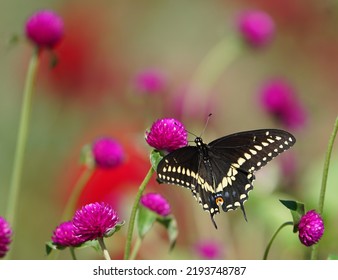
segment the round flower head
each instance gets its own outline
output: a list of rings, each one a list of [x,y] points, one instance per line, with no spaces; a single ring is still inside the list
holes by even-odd
[[[171,211],[170,206],[166,199],[164,197],[157,193],[149,193],[142,196],[140,202],[143,206],[157,213],[158,215],[165,216],[169,215]]]
[[[136,90],[141,93],[158,93],[164,91],[166,87],[167,81],[165,76],[164,73],[157,69],[148,69],[146,70],[141,72],[136,76],[135,83]]]
[[[115,167],[121,164],[123,160],[123,150],[120,144],[116,141],[112,139],[108,138],[100,138],[94,142],[92,149],[93,154],[96,164],[98,167],[107,169],[110,168]]]
[[[64,30],[64,26],[62,18],[54,12],[50,10],[42,10],[35,13],[27,20],[25,28],[26,36],[35,44],[39,47],[43,47],[52,48],[60,41],[63,35]]]
[[[306,246],[311,246],[319,241],[322,236],[324,232],[324,224],[322,219],[320,215],[314,210],[309,210],[306,214],[302,216],[298,224],[299,238],[302,244]]]
[[[275,25],[272,19],[269,15],[262,11],[251,10],[253,11],[247,11],[242,13],[239,17],[238,24],[238,28],[245,40],[251,45],[255,47],[261,47],[269,43],[274,35],[275,31]]]
[[[12,231],[9,224],[4,218],[0,216],[0,258],[4,257],[9,250],[9,245],[11,242]]]
[[[79,210],[76,211],[73,219],[74,231],[76,236],[82,238],[86,241],[95,239],[99,237],[102,237],[118,223],[118,217],[116,211],[108,204],[104,202],[94,202],[96,203],[91,203],[84,206]]]
[[[303,126],[305,124],[306,118],[305,110],[299,101],[297,97],[295,89],[286,81],[282,79],[276,78],[267,82],[262,88],[260,94],[260,101],[263,109],[273,116],[284,125],[289,128],[295,128]]]
[[[75,229],[73,224],[72,221],[66,221],[68,222],[64,222],[57,226],[53,233],[52,240],[55,244],[62,246],[76,246],[86,241],[82,238],[75,235],[74,229]]]
[[[203,259],[216,259],[221,258],[222,253],[221,250],[222,247],[221,244],[217,243],[216,241],[210,240],[204,240],[195,245],[195,250],[198,255]]]
[[[187,133],[185,128],[183,124],[175,119],[171,118],[164,118],[158,120],[154,122],[149,131],[146,131],[146,142],[151,146],[158,150],[164,150],[170,152],[187,145]]]

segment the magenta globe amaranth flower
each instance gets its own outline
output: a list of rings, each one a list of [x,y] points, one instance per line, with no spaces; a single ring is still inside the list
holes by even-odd
[[[41,48],[43,47],[52,48],[60,41],[63,36],[64,30],[64,26],[62,18],[53,11],[49,10],[40,10],[35,13],[27,20],[25,28],[26,36],[36,45]]]
[[[262,11],[256,10],[252,10],[250,11],[246,11],[241,13],[238,19],[238,28],[240,32],[246,41],[251,45],[255,47],[261,47],[266,45],[270,43],[275,33],[275,26],[274,22],[270,16],[266,13]]]
[[[74,231],[76,236],[82,238],[86,241],[91,240],[102,237],[107,233],[113,228],[115,227],[119,219],[115,210],[108,204],[104,202],[94,202],[96,203],[91,203],[84,206],[79,210],[76,211],[73,219]]]
[[[67,246],[75,246],[79,245],[85,241],[84,239],[80,237],[75,235],[75,229],[72,221],[66,221],[57,226],[53,233],[52,240],[55,244],[66,247]]]
[[[158,214],[158,215],[165,216],[169,215],[171,213],[171,209],[169,204],[167,200],[161,195],[157,193],[149,193],[142,196],[140,202],[143,206]]]
[[[170,152],[187,145],[187,133],[185,128],[183,124],[177,120],[172,118],[164,118],[158,120],[154,122],[149,131],[146,131],[146,142],[151,146],[158,150],[164,150]]]
[[[260,90],[259,97],[262,108],[268,113],[272,115],[276,120],[286,127],[290,129],[300,128],[305,125],[306,119],[306,113],[304,108],[297,96],[295,88],[289,83],[285,80],[281,78],[274,78],[265,83]]]
[[[320,215],[314,210],[309,210],[306,214],[302,216],[298,224],[299,238],[302,244],[306,246],[311,246],[318,242],[322,236],[324,232],[324,223]]]
[[[135,80],[135,87],[138,93],[147,93],[154,94],[162,92],[166,89],[167,83],[167,79],[164,73],[158,69],[147,69],[137,74]]]
[[[223,248],[222,244],[219,243],[213,240],[202,240],[195,245],[194,249],[198,256],[203,259],[218,259],[222,257],[222,248]]]
[[[4,218],[0,216],[0,258],[2,258],[6,255],[9,250],[9,246],[11,242],[12,232],[12,230],[9,224]]]
[[[103,137],[95,141],[92,147],[93,156],[97,166],[106,169],[115,167],[119,165],[123,162],[123,158],[124,154],[123,150],[120,144],[116,141],[112,139],[107,137]]]

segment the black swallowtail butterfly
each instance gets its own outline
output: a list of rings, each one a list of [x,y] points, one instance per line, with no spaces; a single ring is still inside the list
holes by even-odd
[[[161,183],[175,184],[190,189],[193,195],[202,206],[204,210],[210,213],[213,224],[217,228],[214,215],[220,212],[219,207],[225,212],[240,207],[246,220],[246,215],[243,204],[248,198],[248,194],[253,188],[253,182],[255,178],[254,172],[258,170],[279,154],[290,148],[296,141],[295,137],[289,133],[285,131],[277,129],[261,129],[259,130],[245,131],[225,136],[215,140],[208,144],[204,143],[201,137],[196,137],[194,141],[197,146],[188,146],[175,150],[164,157],[159,163],[157,167],[157,181]]]

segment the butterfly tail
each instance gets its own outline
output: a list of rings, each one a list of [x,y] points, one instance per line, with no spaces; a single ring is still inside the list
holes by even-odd
[[[211,220],[215,228],[218,229],[217,225],[214,219],[214,215],[210,213]]]
[[[247,222],[248,222],[246,214],[244,207],[244,205],[245,204],[241,203],[241,207],[240,205],[243,214],[246,221]]]

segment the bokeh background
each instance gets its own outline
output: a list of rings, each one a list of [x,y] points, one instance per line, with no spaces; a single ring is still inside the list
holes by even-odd
[[[79,160],[82,147],[101,136],[109,136],[119,141],[124,148],[126,162],[115,170],[97,170],[87,185],[79,201],[79,205],[99,200],[109,201],[117,210],[120,217],[128,222],[132,203],[138,187],[150,166],[148,158],[151,150],[144,140],[144,132],[157,118],[174,117],[184,122],[188,130],[199,135],[202,131],[209,113],[213,113],[203,137],[206,142],[236,131],[271,127],[288,128],[270,116],[259,103],[259,94],[263,84],[276,77],[286,80],[294,89],[306,113],[306,122],[296,128],[288,129],[298,138],[295,147],[257,173],[254,190],[245,204],[248,222],[244,220],[240,210],[215,216],[219,229],[214,229],[208,213],[204,212],[191,196],[190,191],[174,186],[159,185],[153,180],[146,190],[159,192],[167,198],[178,223],[179,235],[175,249],[170,253],[165,231],[157,224],[143,242],[138,259],[189,259],[212,258],[239,259],[260,259],[271,236],[282,223],[292,218],[289,212],[278,199],[294,199],[304,202],[309,210],[317,207],[325,152],[338,110],[338,1],[293,0],[238,0],[128,1],[124,0],[106,1],[0,0],[0,6],[0,215],[4,215],[12,166],[21,106],[23,85],[28,63],[33,47],[24,37],[24,23],[34,11],[44,8],[55,9],[65,20],[65,38],[55,50],[59,62],[53,70],[49,65],[51,52],[44,52],[37,82],[18,211],[18,221],[12,255],[13,259],[46,259],[44,243],[49,241],[55,227],[59,224],[64,206],[77,179],[83,170]],[[202,62],[219,42],[236,34],[236,18],[239,12],[248,9],[261,9],[273,17],[276,27],[275,35],[271,43],[263,48],[244,47],[229,64],[207,91],[187,92]],[[319,258],[326,259],[329,254],[338,254],[338,209],[336,201],[338,196],[338,158],[336,145],[333,154],[323,215],[326,229],[319,248]],[[310,249],[302,246],[290,227],[282,230],[272,247],[269,257],[273,259],[309,259]],[[155,70],[164,80],[159,92],[143,93],[135,84],[135,76],[148,69]],[[122,259],[127,226],[107,242],[112,258]],[[95,259],[100,257],[95,251],[87,248],[78,251],[79,259]],[[60,252],[59,258],[70,258],[69,252]],[[13,36],[19,39],[13,44]]]

